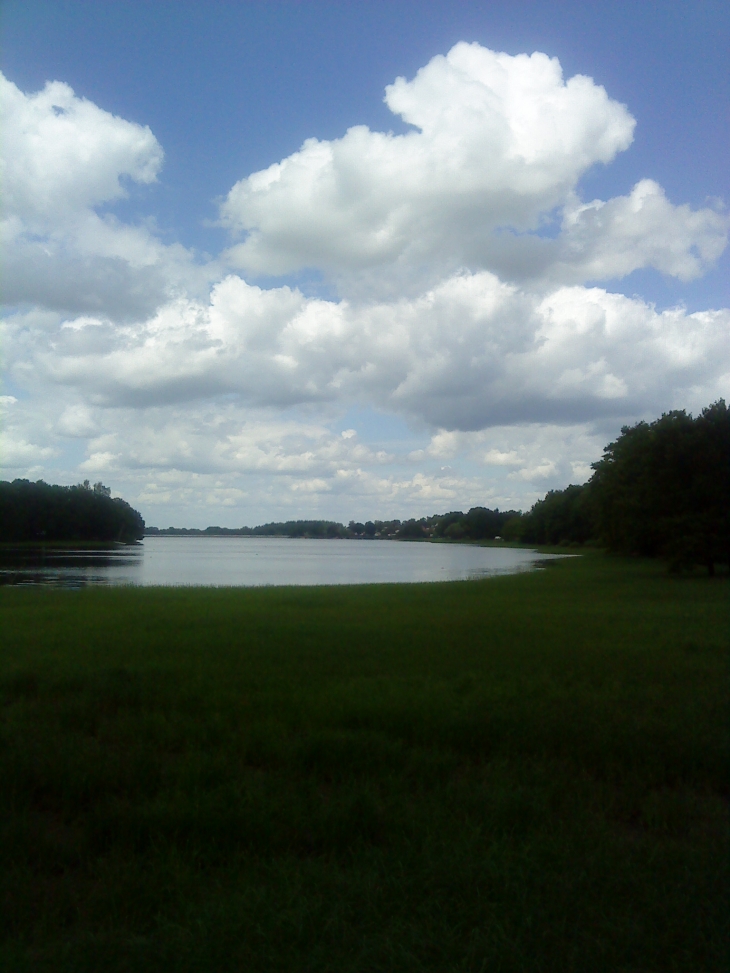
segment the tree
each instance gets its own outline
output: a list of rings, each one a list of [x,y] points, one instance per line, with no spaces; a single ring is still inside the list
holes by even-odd
[[[553,490],[548,492],[544,499],[535,503],[528,514],[516,521],[508,521],[509,526],[505,525],[506,536],[515,536],[528,543],[547,544],[575,543],[582,544],[595,536],[594,516],[591,499],[591,491],[587,485],[570,485],[563,490]]]
[[[683,410],[667,413],[651,424],[643,422],[622,429],[621,436],[605,448],[603,458],[595,465],[590,483],[598,529],[605,544],[611,550],[648,556],[664,556],[674,568],[704,564],[712,575],[716,563],[728,563],[730,552],[730,416],[724,400],[719,400],[694,419]]]
[[[141,538],[144,533],[144,522],[140,514],[122,499],[110,497],[111,491],[99,484],[104,490],[91,489],[87,482],[78,486],[69,487],[46,484],[42,481],[15,480],[11,483],[0,481],[0,541],[118,541],[129,543]]]
[[[438,537],[443,537],[454,540],[464,539],[477,540],[493,539],[497,536],[503,534],[504,525],[516,516],[516,511],[503,511],[480,507],[473,507],[465,514],[461,511],[454,511],[432,518],[433,524],[433,536]]]

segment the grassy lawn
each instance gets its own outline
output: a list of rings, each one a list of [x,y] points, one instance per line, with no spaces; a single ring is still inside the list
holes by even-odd
[[[456,584],[295,589],[0,589],[0,969],[23,972],[337,971],[514,971],[574,973],[726,973],[728,966],[728,648],[730,588],[727,578],[669,577],[661,565],[594,556],[565,560],[535,574]]]

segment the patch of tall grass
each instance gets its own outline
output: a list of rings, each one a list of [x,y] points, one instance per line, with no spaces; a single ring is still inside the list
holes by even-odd
[[[587,555],[532,574],[457,584],[289,589],[176,589],[0,590],[0,960],[9,970],[58,971],[399,971],[725,971],[728,957],[728,580],[669,576],[653,563]]]

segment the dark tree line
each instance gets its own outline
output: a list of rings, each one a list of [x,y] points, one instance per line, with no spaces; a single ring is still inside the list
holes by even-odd
[[[531,543],[585,543],[591,540],[614,552],[664,558],[675,568],[705,565],[712,575],[715,564],[730,563],[730,413],[723,399],[704,409],[695,419],[684,411],[671,411],[650,424],[643,422],[623,428],[618,439],[605,447],[602,459],[593,465],[594,473],[587,484],[550,492],[526,514],[515,518],[505,526],[505,536]]]
[[[256,536],[279,536],[328,539],[327,538],[347,537],[347,531],[342,524],[329,521],[300,520],[281,523],[269,523],[251,529],[251,535]]]
[[[591,492],[587,486],[570,485],[563,490],[550,490],[543,499],[535,503],[528,514],[517,514],[504,526],[504,535],[506,539],[544,545],[573,544],[582,545],[591,541],[597,543],[597,530]]]
[[[98,541],[131,543],[143,537],[145,525],[141,515],[122,499],[111,499],[109,488],[98,482],[92,489],[88,481],[81,485],[68,487],[47,484],[42,481],[15,480],[11,482],[0,481],[0,542]]]
[[[254,527],[227,528],[216,526],[210,526],[204,529],[171,527],[167,528],[146,527],[145,536],[278,536],[294,538],[310,538],[323,539],[353,536],[341,523],[323,520],[296,520],[298,521],[274,522]]]
[[[461,511],[457,511],[404,521],[369,521],[364,524],[351,521],[348,527],[350,536],[368,538],[387,538],[408,540],[429,539],[472,540],[492,539],[500,534],[506,522],[516,515],[514,511],[502,512],[481,507],[470,508],[466,514]]]
[[[447,538],[455,540],[467,539],[472,540],[487,540],[503,535],[505,524],[515,516],[515,511],[501,511],[497,509],[492,510],[484,507],[473,507],[465,514],[459,511],[451,512],[439,517],[434,528],[434,536]]]

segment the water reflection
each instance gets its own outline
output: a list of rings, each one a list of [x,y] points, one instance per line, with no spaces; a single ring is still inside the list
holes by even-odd
[[[142,545],[119,545],[82,547],[42,545],[36,546],[0,546],[0,585],[39,585],[55,587],[77,588],[93,585],[137,584],[145,551]]]

